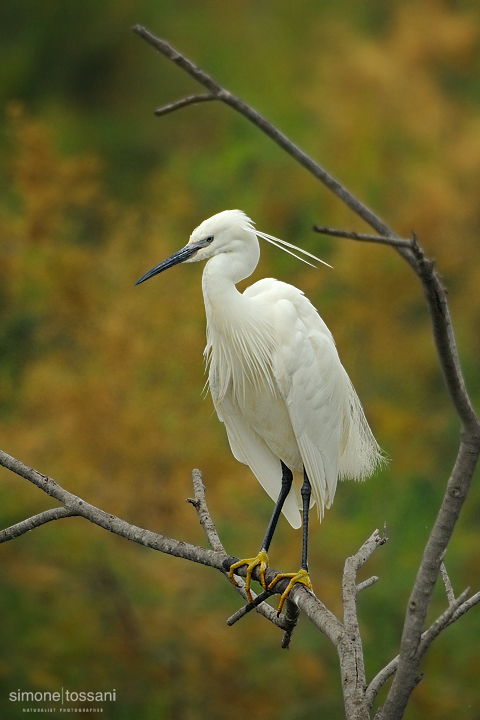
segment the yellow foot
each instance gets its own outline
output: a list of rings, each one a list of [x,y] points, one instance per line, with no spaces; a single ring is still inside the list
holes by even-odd
[[[308,573],[305,569],[301,569],[296,573],[279,573],[269,585],[268,590],[272,590],[278,581],[286,578],[290,578],[290,581],[286,589],[281,596],[278,608],[278,613],[280,613],[287,597],[295,584],[299,583],[304,585],[311,590],[312,590],[311,582]]]
[[[234,585],[239,585],[233,576],[235,570],[240,567],[247,565],[247,571],[245,581],[245,588],[249,602],[253,602],[250,587],[251,585],[252,573],[255,567],[259,566],[259,572],[263,588],[266,589],[265,572],[268,566],[268,557],[265,550],[261,550],[255,558],[245,559],[239,561],[231,565],[229,572],[229,578]]]

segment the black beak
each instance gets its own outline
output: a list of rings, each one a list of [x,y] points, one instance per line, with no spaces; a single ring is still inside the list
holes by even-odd
[[[198,251],[199,247],[197,246],[191,246],[187,245],[167,259],[152,269],[139,279],[135,284],[136,285],[140,284],[154,276],[175,265],[185,261],[194,255]]]

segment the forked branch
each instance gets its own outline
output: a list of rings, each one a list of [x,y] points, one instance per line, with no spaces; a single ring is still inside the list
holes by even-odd
[[[445,612],[421,635],[420,652],[422,657],[431,643],[442,631],[451,625],[470,609],[480,602],[480,591],[466,601],[466,598],[470,589],[466,589],[457,599],[453,598],[451,602],[449,596],[449,606]],[[367,702],[369,707],[372,706],[376,696],[383,685],[397,670],[400,658],[399,654],[378,673],[368,686],[366,693]],[[378,716],[381,717],[382,708]]]
[[[135,25],[133,31],[164,56],[186,72],[220,101],[228,105],[244,116],[310,172],[333,192],[346,204],[382,235],[395,235],[388,226],[323,168],[311,158],[273,125],[250,106],[221,86],[209,75],[202,69],[198,68],[192,61],[172,47],[167,41],[156,37],[145,28],[139,25]],[[181,99],[175,108],[171,105],[165,107],[177,109],[187,104]],[[161,108],[156,114],[162,114]]]
[[[40,473],[0,450],[0,465],[29,481],[51,497],[62,503],[61,507],[53,508],[0,531],[0,542],[7,542],[43,524],[62,518],[77,516],[85,519],[128,540],[135,542],[160,552],[215,568],[227,578],[230,565],[239,559],[227,556],[210,515],[205,499],[202,477],[199,469],[192,472],[195,495],[195,499],[188,500],[195,508],[212,550],[199,546],[177,540],[133,525],[88,503],[67,491],[51,478]],[[321,631],[335,643],[343,626],[315,595],[302,586],[297,586],[290,595],[297,605]],[[257,597],[252,593],[256,599],[252,606],[247,606],[238,612],[238,619],[249,611],[254,609],[284,631],[292,633],[294,625],[292,611],[287,617],[278,615],[276,611],[263,601],[268,595]],[[248,600],[241,578],[236,589],[244,600]],[[275,570],[269,567],[267,578],[270,582],[279,572]],[[274,593],[281,593],[285,589],[286,581],[281,581]],[[245,568],[240,568],[237,574],[242,575],[246,572]],[[258,581],[256,572],[252,576]]]

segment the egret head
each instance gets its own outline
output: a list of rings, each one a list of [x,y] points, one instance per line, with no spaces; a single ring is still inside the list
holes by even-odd
[[[207,259],[221,253],[231,253],[246,250],[251,252],[258,248],[258,241],[251,219],[247,217],[245,213],[239,210],[227,210],[214,215],[203,222],[192,232],[187,247],[195,248],[196,252],[188,261],[195,262]]]
[[[311,263],[286,248],[292,248],[322,263],[327,264],[309,253],[287,242],[256,230],[252,221],[245,213],[239,210],[226,210],[215,215],[202,222],[191,234],[188,244],[179,251],[155,267],[139,279],[136,284],[140,284],[146,280],[177,264],[184,262],[197,262],[209,259],[217,255],[230,254],[233,262],[244,264],[244,271],[238,275],[238,280],[249,276],[256,266],[259,258],[259,251],[258,236],[310,265]]]
[[[253,262],[253,269],[259,260],[259,251],[258,240],[251,220],[241,210],[228,210],[219,213],[202,222],[192,233],[186,246],[166,260],[155,267],[143,276],[136,284],[139,284],[165,270],[179,263],[186,262],[197,262],[209,259],[223,253],[240,253],[250,256]]]

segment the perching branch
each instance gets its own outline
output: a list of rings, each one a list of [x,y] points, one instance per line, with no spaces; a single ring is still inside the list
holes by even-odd
[[[296,584],[289,594],[289,598],[306,614],[310,621],[330,639],[336,646],[344,629],[342,624],[311,591],[301,584]],[[258,602],[254,599],[254,603],[250,603],[244,608],[229,619],[229,625],[246,615]],[[267,588],[279,572],[268,566],[265,576]],[[283,579],[275,585],[274,594],[281,594],[287,587],[288,579]],[[235,557],[227,557],[222,564],[227,575],[231,565],[237,561]],[[245,577],[247,570],[246,566],[235,569],[235,575]],[[251,576],[255,580],[260,582],[259,568],[255,567]],[[265,598],[273,594],[268,592]],[[287,629],[283,623],[282,628]]]
[[[196,500],[189,500],[195,507],[208,540],[212,546],[212,550],[170,538],[133,525],[128,522],[95,507],[67,491],[52,479],[27,466],[0,450],[0,465],[30,481],[45,493],[62,503],[62,507],[54,508],[27,519],[0,532],[0,542],[7,542],[32,529],[55,519],[74,516],[82,517],[99,526],[124,538],[161,552],[215,568],[227,578],[230,565],[239,559],[226,555],[205,501],[201,472],[195,469],[192,473]],[[342,630],[342,625],[314,594],[303,586],[296,586],[290,594],[290,598],[307,616],[311,621],[335,643]],[[292,630],[291,617],[279,616],[275,610],[263,601],[264,597],[258,598],[252,593],[256,599],[251,607],[238,612],[238,619],[250,610],[254,609],[284,631]],[[234,587],[246,601],[247,599],[241,577],[238,585]],[[274,592],[267,595],[282,593],[288,581],[284,580],[279,583]],[[279,572],[270,567],[267,571],[267,581],[271,582]],[[237,575],[245,575],[247,568],[239,568]],[[259,580],[256,568],[252,578]]]
[[[373,585],[377,578],[373,576],[360,584],[356,584],[356,574],[377,548],[387,541],[385,530],[381,537],[376,530],[355,555],[346,560],[343,585],[344,623],[340,622],[311,591],[301,585],[295,586],[289,595],[285,614],[278,616],[277,611],[265,602],[269,597],[284,590],[287,580],[279,582],[274,594],[266,590],[257,596],[253,593],[254,600],[238,610],[226,623],[232,625],[254,609],[279,628],[285,630],[281,648],[288,647],[301,610],[335,645],[340,660],[347,717],[357,720],[368,720],[368,710],[381,686],[398,668],[399,656],[376,676],[366,691],[361,641],[356,611],[356,598],[361,591]],[[185,543],[135,526],[95,507],[68,492],[52,479],[38,472],[0,451],[0,464],[28,480],[52,497],[65,504],[61,507],[53,508],[0,532],[1,541],[5,542],[47,522],[64,517],[82,517],[124,538],[162,552],[213,567],[227,577],[230,565],[238,559],[226,556],[206,503],[201,473],[195,469],[192,474],[196,499],[187,500],[196,507],[200,521],[213,550]],[[446,612],[422,636],[422,653],[438,634],[480,601],[480,592],[465,602],[466,591],[450,605]],[[239,585],[234,588],[246,601],[247,597],[242,578],[238,578]],[[266,578],[269,583],[278,572],[268,567]],[[238,568],[238,574],[244,575],[247,568]],[[252,576],[258,581],[257,567]]]
[[[49,521],[62,517],[73,516],[82,517],[97,525],[126,539],[164,553],[213,567],[227,577],[229,568],[237,559],[226,555],[206,504],[201,473],[197,470],[192,471],[196,500],[189,500],[195,507],[208,540],[214,549],[209,549],[180,541],[140,528],[95,507],[67,491],[52,479],[27,466],[0,450],[0,464],[31,482],[44,492],[62,503],[63,507],[49,510],[3,531],[0,536],[3,542],[14,539],[25,532]],[[254,601],[237,612],[228,622],[232,624],[253,609],[260,613],[285,632],[282,646],[287,648],[298,617],[293,604],[306,615],[332,642],[339,649],[345,645],[345,630],[342,624],[311,591],[302,585],[295,585],[289,596],[286,614],[279,617],[276,611],[263,601],[273,594],[283,593],[288,580],[281,580],[275,588],[275,593],[266,592],[254,597]],[[279,572],[268,567],[265,580],[270,583]],[[246,593],[240,577],[239,585],[234,588],[246,599]],[[244,576],[247,570],[243,567],[238,569],[237,575]],[[252,578],[259,580],[257,567]]]
[[[0,450],[0,464],[20,476],[31,482],[44,492],[63,504],[64,508],[57,508],[34,517],[46,516],[45,522],[61,517],[74,516],[82,517],[99,526],[126,539],[170,555],[213,567],[223,572],[222,564],[226,553],[212,550],[173,539],[138,527],[95,507],[64,489],[52,479],[27,466],[4,452]],[[26,526],[35,518],[31,518],[3,531],[3,542],[11,540],[19,536],[18,529],[19,525]],[[32,528],[43,523],[31,524]]]

